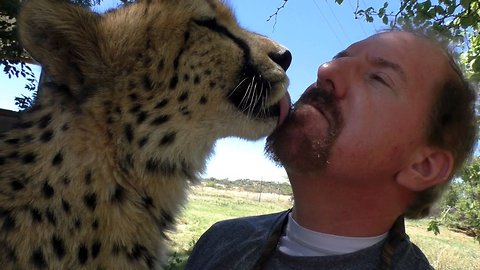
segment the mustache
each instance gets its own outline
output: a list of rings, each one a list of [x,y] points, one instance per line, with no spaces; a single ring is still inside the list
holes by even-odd
[[[342,115],[337,97],[335,96],[335,92],[327,88],[327,89],[320,86],[314,86],[306,90],[301,96],[298,101],[293,104],[293,110],[298,105],[303,103],[307,103],[313,105],[325,115],[331,127],[330,132],[337,133],[343,128],[344,120]]]
[[[299,103],[303,101],[314,101],[316,104],[321,105],[328,107],[332,107],[335,106],[336,99],[335,98],[333,92],[319,87],[313,87],[302,94],[300,98],[293,105],[293,107]]]

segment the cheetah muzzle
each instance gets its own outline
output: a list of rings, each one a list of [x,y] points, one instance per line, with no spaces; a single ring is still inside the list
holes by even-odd
[[[167,249],[165,232],[173,228],[176,216],[186,198],[189,185],[198,179],[217,139],[232,136],[255,140],[270,134],[287,116],[290,102],[286,91],[288,80],[285,71],[291,63],[291,55],[286,49],[267,38],[240,28],[224,2],[216,0],[144,0],[100,15],[61,0],[25,0],[18,17],[19,33],[24,46],[35,60],[43,66],[38,98],[34,106],[21,114],[21,119],[13,129],[0,137],[0,267],[7,269],[160,269],[165,260]]]

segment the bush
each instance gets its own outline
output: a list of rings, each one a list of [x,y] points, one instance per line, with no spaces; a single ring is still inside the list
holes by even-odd
[[[460,179],[457,179],[452,183],[443,196],[439,204],[439,207],[442,213],[439,217],[430,223],[429,230],[436,232],[438,232],[438,226],[441,222],[450,227],[463,232],[473,237],[480,243],[480,159],[477,158],[474,162],[465,168]]]

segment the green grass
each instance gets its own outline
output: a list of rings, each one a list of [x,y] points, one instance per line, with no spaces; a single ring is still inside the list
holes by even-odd
[[[428,227],[428,220],[421,220],[417,221],[406,221],[407,232],[413,242],[419,246],[428,258],[433,267],[438,270],[480,270],[480,244],[474,241],[472,237],[469,237],[461,233],[451,231],[444,227],[440,227],[440,235],[435,235],[425,229]]]
[[[169,235],[172,240],[172,254],[169,259],[169,264],[166,269],[183,269],[191,248],[205,230],[218,221],[238,217],[271,213],[285,210],[291,207],[292,203],[289,196],[270,194],[262,194],[259,202],[259,193],[222,190],[200,186],[194,188],[189,198],[189,202],[184,211],[178,220],[177,230]],[[431,232],[427,232],[428,220],[407,221],[407,232],[412,240],[423,250],[432,265],[438,270],[480,270],[480,244],[474,242],[472,238],[459,233],[453,232],[444,227],[440,227],[441,233],[436,236]]]

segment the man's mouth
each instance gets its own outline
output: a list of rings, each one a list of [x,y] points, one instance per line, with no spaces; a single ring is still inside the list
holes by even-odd
[[[305,99],[312,101],[321,105],[332,106],[330,105],[334,103],[334,98],[331,92],[321,88],[316,85],[318,84],[312,84],[305,92],[300,98],[300,100]]]
[[[330,123],[335,120],[335,114],[338,113],[338,109],[336,105],[335,100],[331,93],[328,91],[324,90],[317,86],[317,84],[312,84],[302,95],[299,99],[294,105],[294,109],[298,104],[306,104],[311,106],[316,109],[320,113],[321,113],[326,120]]]

